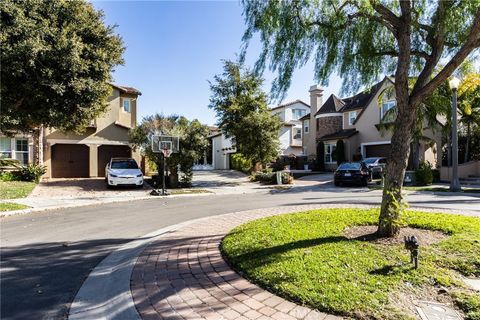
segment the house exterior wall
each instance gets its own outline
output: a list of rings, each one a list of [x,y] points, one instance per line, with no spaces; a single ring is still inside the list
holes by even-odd
[[[330,114],[332,115],[327,115],[317,118],[317,125],[318,129],[316,135],[317,139],[319,139],[323,136],[330,134],[332,134],[342,129],[342,118],[341,114],[337,115],[338,114]]]
[[[63,132],[54,128],[46,128],[44,135],[44,161],[47,171],[44,177],[48,178],[52,178],[52,170],[51,149],[54,144],[83,144],[89,146],[89,160],[90,176],[95,178],[98,174],[98,147],[101,145],[129,145],[128,131],[136,125],[137,119],[137,95],[121,93],[117,88],[112,88],[112,93],[108,100],[109,104],[104,114],[96,118],[93,122],[93,126],[87,128],[84,133],[79,134],[72,132]],[[123,111],[122,98],[129,98],[131,102],[130,105],[130,113]],[[132,156],[140,165],[141,161],[141,156],[139,150],[135,151],[132,150]]]
[[[284,123],[279,132],[280,154],[286,156],[293,154],[298,155],[304,155],[303,150],[303,138],[304,134],[302,126],[302,122],[298,119],[294,119],[293,114],[293,109],[297,109],[304,110],[305,114],[307,114],[310,112],[310,108],[301,102],[297,102],[279,108],[271,109],[272,114],[279,116],[283,123]],[[294,139],[295,128],[301,131],[301,139]]]
[[[236,152],[236,148],[233,148],[233,142],[231,138],[226,138],[223,133],[213,137],[211,137],[212,141],[212,157],[213,161],[212,165],[215,170],[226,170],[230,169],[230,165],[229,156]]]

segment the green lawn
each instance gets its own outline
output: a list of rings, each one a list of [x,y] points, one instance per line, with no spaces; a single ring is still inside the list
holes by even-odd
[[[192,188],[190,189],[168,189],[168,192],[173,195],[190,194],[209,193],[213,193],[209,191],[204,189],[198,189]]]
[[[28,206],[22,204],[12,203],[0,203],[0,212],[11,211],[15,210],[19,210],[28,208]]]
[[[28,196],[36,186],[36,183],[32,182],[16,181],[0,181],[0,199],[11,199],[22,198]]]
[[[359,319],[412,319],[412,313],[394,303],[404,294],[423,295],[426,289],[432,288],[436,285],[448,287],[448,293],[458,308],[466,312],[466,320],[480,320],[480,297],[465,287],[460,279],[460,275],[480,277],[480,219],[455,215],[425,213],[409,211],[404,215],[404,223],[411,227],[445,232],[449,237],[433,245],[421,247],[420,267],[415,271],[409,262],[409,255],[402,245],[387,245],[364,241],[347,239],[342,232],[348,227],[359,225],[374,225],[378,217],[378,210],[352,209],[326,209],[260,219],[235,228],[222,240],[222,250],[230,264],[238,271],[257,284],[286,298],[322,311]]]

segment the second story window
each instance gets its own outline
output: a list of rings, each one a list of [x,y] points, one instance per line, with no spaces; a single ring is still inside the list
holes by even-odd
[[[293,131],[293,139],[298,140],[302,139],[302,132],[301,128],[294,128]]]
[[[384,121],[387,120],[394,120],[389,118],[391,117],[387,118],[389,119],[384,119],[385,115],[387,114],[389,110],[393,109],[396,105],[396,101],[395,100],[391,100],[391,101],[384,102],[381,107],[381,110],[380,119]]]
[[[353,125],[357,117],[357,111],[352,111],[348,113],[348,123],[349,125]]]
[[[131,111],[131,100],[126,98],[124,98],[123,101],[123,111],[126,112],[130,113]]]
[[[304,133],[309,133],[309,120],[304,120],[303,125],[304,129]]]
[[[292,120],[297,120],[306,115],[306,110],[302,109],[292,109]]]

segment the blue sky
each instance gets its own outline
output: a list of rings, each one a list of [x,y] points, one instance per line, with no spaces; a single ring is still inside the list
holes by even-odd
[[[241,38],[245,29],[241,5],[235,1],[92,1],[95,7],[104,11],[106,23],[110,25],[117,24],[116,32],[122,37],[126,47],[124,56],[125,64],[117,68],[113,76],[116,83],[135,87],[141,91],[142,95],[139,99],[139,122],[143,116],[158,112],[183,115],[190,119],[198,118],[202,123],[211,125],[215,123],[215,113],[208,108],[210,93],[208,81],[213,79],[214,75],[222,72],[222,59],[235,59],[241,48]],[[308,88],[315,83],[313,76],[313,63],[309,64],[295,72],[291,87],[284,102],[299,99],[309,102]],[[253,41],[249,48],[246,61],[248,65],[252,66],[258,57],[260,45],[258,41]],[[325,97],[332,93],[339,94],[340,80],[334,76],[325,90]],[[269,92],[274,75],[269,72],[265,72],[265,90]]]

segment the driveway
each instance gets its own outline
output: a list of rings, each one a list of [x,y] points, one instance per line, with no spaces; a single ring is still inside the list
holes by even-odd
[[[192,186],[198,188],[205,189],[217,194],[231,194],[254,193],[271,189],[271,186],[262,185],[258,183],[250,182],[249,176],[241,172],[233,170],[212,170],[208,171],[194,171]]]

